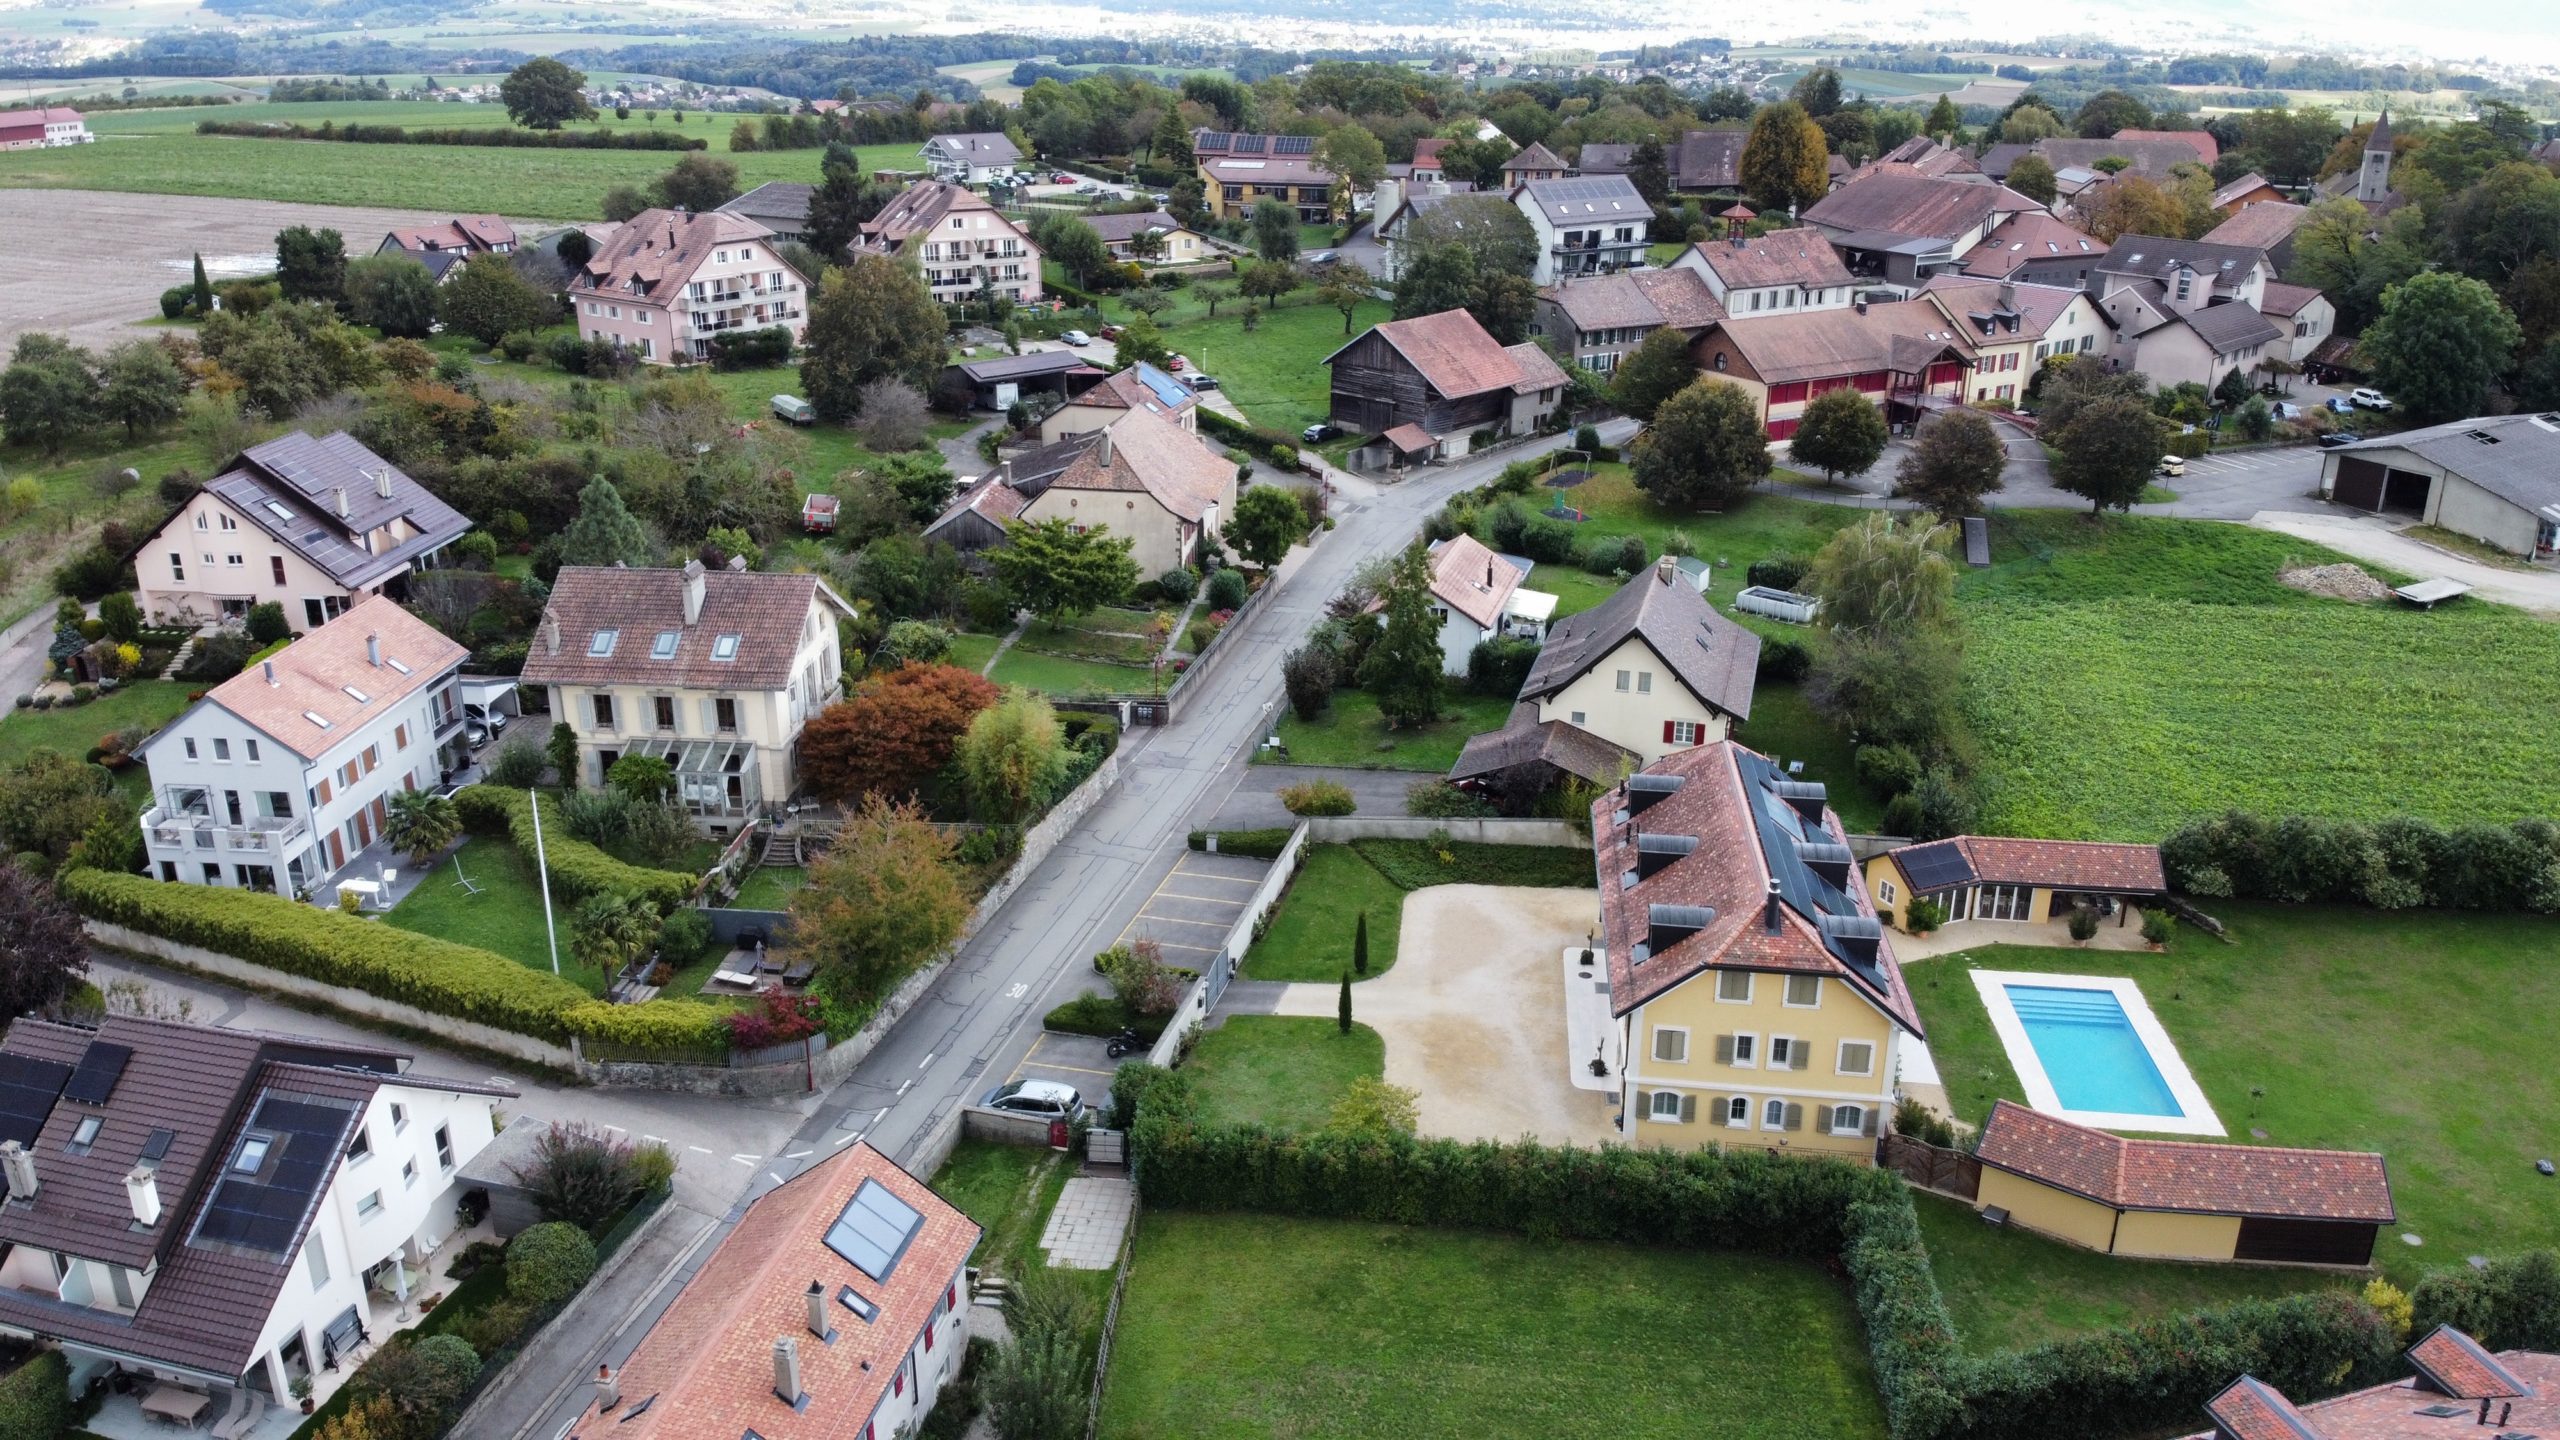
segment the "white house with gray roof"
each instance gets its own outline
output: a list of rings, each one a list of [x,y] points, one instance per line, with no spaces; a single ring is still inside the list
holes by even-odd
[[[2233,369],[2252,370],[2267,358],[2290,358],[2290,326],[2279,326],[2260,311],[2272,273],[2264,251],[2174,238],[2122,235],[2092,270],[2087,289],[2116,331],[2109,362],[2117,368],[2139,371],[2161,387],[2192,382],[2211,388]]]
[[[233,467],[211,480],[134,553],[140,606],[155,623],[190,625],[245,617],[252,605],[276,601],[296,629],[315,630],[367,594],[380,593],[414,568],[433,568],[442,550],[472,528],[469,519],[344,432],[318,439],[297,431],[243,452]]]
[[[1633,268],[1645,262],[1652,208],[1626,175],[1600,175],[1528,180],[1510,192],[1510,200],[1530,222],[1539,246],[1531,279],[1543,287],[1566,277],[1607,273]]]
[[[2560,412],[2469,418],[2324,451],[2319,494],[2337,504],[2378,514],[2400,515],[2466,535],[2515,555],[2546,563],[2560,559]]]

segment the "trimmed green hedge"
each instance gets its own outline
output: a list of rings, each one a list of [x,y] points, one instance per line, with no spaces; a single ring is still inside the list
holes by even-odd
[[[2410,1293],[2415,1331],[2421,1334],[2439,1324],[2454,1324],[2493,1351],[2512,1349],[2560,1351],[2560,1253],[2545,1249],[2491,1260],[2484,1268],[2452,1267],[2430,1271]]]
[[[1285,472],[1295,472],[1304,468],[1297,440],[1278,431],[1242,423],[1204,406],[1196,410],[1199,428],[1229,446],[1250,453]]]
[[[58,1350],[39,1351],[0,1381],[0,1440],[56,1440],[71,1424],[67,1361]]]
[[[1189,848],[1202,851],[1207,850],[1207,839],[1212,833],[1218,837],[1218,852],[1252,858],[1277,859],[1295,827],[1274,827],[1261,829],[1216,831],[1194,830],[1189,833]]]
[[[570,834],[554,803],[544,796],[541,845],[556,900],[576,901],[597,893],[618,893],[647,899],[662,915],[687,902],[694,892],[696,877],[627,864]],[[475,833],[506,833],[529,862],[536,856],[533,815],[528,794],[483,784],[465,787],[453,796],[464,824]]]
[[[341,985],[436,1013],[562,1044],[574,1036],[652,1050],[726,1050],[726,1033],[717,1010],[692,1000],[661,999],[620,1007],[597,1000],[574,981],[527,968],[497,954],[256,891],[163,882],[139,876],[80,869],[63,875],[59,891],[81,914],[314,980]]]
[[[1764,1151],[1587,1149],[1202,1126],[1184,1076],[1129,1063],[1113,1077],[1114,1118],[1133,1111],[1134,1174],[1147,1204],[1202,1210],[1237,1210],[1658,1245],[1727,1249],[1835,1261],[1846,1271],[1866,1330],[1881,1398],[1895,1440],[2044,1440],[2154,1432],[2188,1423],[2202,1402],[2244,1372],[2305,1399],[2388,1377],[2398,1342],[2389,1323],[2368,1304],[2340,1290],[2260,1300],[2077,1336],[2025,1351],[1967,1356],[1941,1299],[1907,1187],[1892,1171]],[[2490,1285],[2505,1301],[2472,1306],[2526,1337],[2541,1333],[2518,1318],[2544,1296],[2560,1296],[2560,1263],[2546,1256],[2540,1269]],[[2444,1309],[2471,1314],[2449,1293]]]

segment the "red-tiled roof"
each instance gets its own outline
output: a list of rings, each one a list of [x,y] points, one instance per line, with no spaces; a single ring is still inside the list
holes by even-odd
[[[782,689],[790,683],[812,606],[827,605],[849,610],[815,575],[720,569],[702,573],[703,598],[694,622],[685,618],[687,576],[688,569],[572,566],[560,570],[521,676],[527,683],[649,686],[737,691]],[[676,636],[674,654],[661,659],[654,654],[656,637],[663,632]],[[724,637],[737,637],[732,659],[717,657]]]
[[[2311,302],[2320,298],[2323,292],[2313,287],[2268,280],[2264,286],[2264,293],[2259,309],[2263,315],[2290,318]]]
[[[572,280],[572,288],[664,303],[680,290],[719,245],[771,240],[773,231],[747,216],[719,210],[697,213],[653,208],[625,222]]]
[[[1442,153],[1446,146],[1455,142],[1443,137],[1426,137],[1415,141],[1412,164],[1416,168],[1438,169]]]
[[[372,719],[396,708],[411,695],[440,681],[468,655],[467,649],[411,615],[396,602],[379,594],[365,597],[337,617],[209,692],[208,698],[306,758],[320,757]],[[328,722],[326,728],[309,718],[315,715]],[[349,687],[366,697],[359,701]]]
[[[2307,1430],[2201,1431],[2183,1440],[2222,1440],[2227,1432],[2249,1440],[2371,1440],[2457,1440],[2473,1436],[2493,1440],[2502,1435],[2553,1435],[2560,1432],[2560,1354],[2507,1350],[2494,1359],[2529,1391],[2489,1407],[2494,1429],[2479,1427],[2477,1404],[2461,1406],[2453,1416],[2423,1413],[2446,1400],[2422,1380],[2401,1380],[2294,1407],[2287,1406]],[[2282,1400],[2272,1388],[2257,1383],[2261,1393]],[[2221,1412],[2208,1408],[2214,1420],[2229,1425]]]
[[[2038,886],[2061,889],[2130,893],[2163,893],[2167,887],[2157,846],[2127,843],[2038,840],[1972,836],[1962,836],[1908,848],[1914,854],[1952,846],[1964,859],[1974,882]]]
[[[2047,212],[2040,210],[2013,213],[1963,255],[1963,273],[1978,277],[2005,278],[2029,263],[2082,258],[2093,265],[2106,254],[2109,247]]]
[[[1525,395],[1562,387],[1567,383],[1564,373],[1545,349],[1535,342],[1525,342],[1502,348],[1516,361],[1520,374],[1511,387],[1514,394]]]
[[[1105,428],[1106,441],[1095,443],[1051,482],[1051,488],[1070,490],[1143,491],[1181,521],[1200,522],[1213,505],[1232,511],[1235,466],[1169,417],[1148,409],[1133,409]]]
[[[1437,439],[1417,423],[1409,422],[1390,428],[1379,437],[1402,454],[1413,454],[1430,449],[1438,443]]]
[[[1433,547],[1432,594],[1481,627],[1491,629],[1499,619],[1505,605],[1522,580],[1521,570],[1469,535],[1462,533]]]
[[[1703,240],[1691,248],[1694,256],[1721,279],[1727,290],[1789,285],[1810,289],[1850,286],[1853,279],[1822,231],[1808,226],[1774,230],[1755,238]]]
[[[2452,1397],[2471,1400],[2520,1397],[2530,1393],[2532,1389],[2469,1336],[2447,1325],[2440,1325],[2408,1350],[2407,1357],[2425,1383]]]
[[[2123,1138],[2000,1099],[1981,1133],[1976,1155],[1985,1164],[2120,1209],[2220,1215],[2388,1223],[2396,1217],[2383,1157],[2375,1153]]]
[[[1521,377],[1518,363],[1467,310],[1452,310],[1379,324],[1373,332],[1397,350],[1442,397],[1454,399],[1513,386]]]
[[[905,1357],[931,1323],[980,1237],[980,1227],[869,1144],[859,1142],[758,1198],[642,1340],[620,1372],[622,1413],[599,1418],[590,1404],[571,1432],[595,1440],[727,1440],[751,1430],[778,1440],[856,1440],[904,1370]],[[922,1216],[917,1233],[880,1283],[825,1245],[825,1236],[863,1185],[874,1180]],[[797,1412],[774,1393],[774,1345],[781,1337],[796,1337],[806,1408]],[[813,1280],[823,1288],[834,1344],[809,1333],[806,1294]],[[845,1286],[878,1309],[868,1322],[833,1298]],[[962,1336],[946,1324],[938,1343],[957,1346]],[[645,1412],[632,1409],[655,1395]]]
[[[2206,1405],[2206,1413],[2236,1440],[2324,1440],[2285,1396],[2252,1376],[2243,1376]]]
[[[2201,130],[2178,130],[2125,129],[2117,132],[2112,138],[2118,140],[2172,140],[2184,142],[2195,150],[2201,163],[2209,167],[2216,163],[2220,156],[2219,144],[2209,131]]]

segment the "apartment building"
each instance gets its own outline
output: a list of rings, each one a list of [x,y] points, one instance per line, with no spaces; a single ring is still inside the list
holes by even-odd
[[[1248,214],[1261,199],[1276,199],[1296,209],[1303,224],[1324,224],[1332,220],[1335,175],[1313,161],[1314,137],[1223,132],[1198,129],[1192,135],[1195,162],[1209,209],[1216,218],[1225,219]]]
[[[713,342],[723,333],[780,326],[789,330],[795,344],[805,335],[809,281],[781,257],[772,231],[747,216],[718,211],[699,213],[654,208],[621,225],[571,280],[568,293],[581,334],[612,343],[655,365],[710,358]]]
[[[162,880],[334,899],[332,883],[381,837],[392,794],[435,787],[462,759],[457,744],[465,721],[453,685],[467,650],[382,596],[372,596],[213,690],[137,749],[150,774],[152,804],[140,817],[149,869]]]
[[[983,197],[951,181],[929,180],[910,185],[861,228],[855,248],[900,256],[914,262],[937,300],[952,305],[992,293],[1003,294],[1018,303],[1036,302],[1042,294],[1041,253],[1025,229],[1003,215]]]
[[[1531,278],[1541,287],[1569,277],[1607,273],[1635,268],[1645,262],[1652,208],[1626,176],[1611,175],[1530,179],[1508,192],[1513,203],[1528,219],[1537,239],[1537,255]]]

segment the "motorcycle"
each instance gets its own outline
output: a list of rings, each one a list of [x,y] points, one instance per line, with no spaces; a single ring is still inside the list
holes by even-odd
[[[1126,1028],[1106,1039],[1106,1053],[1109,1058],[1118,1059],[1130,1054],[1142,1052],[1150,1048],[1149,1043],[1132,1028]]]

